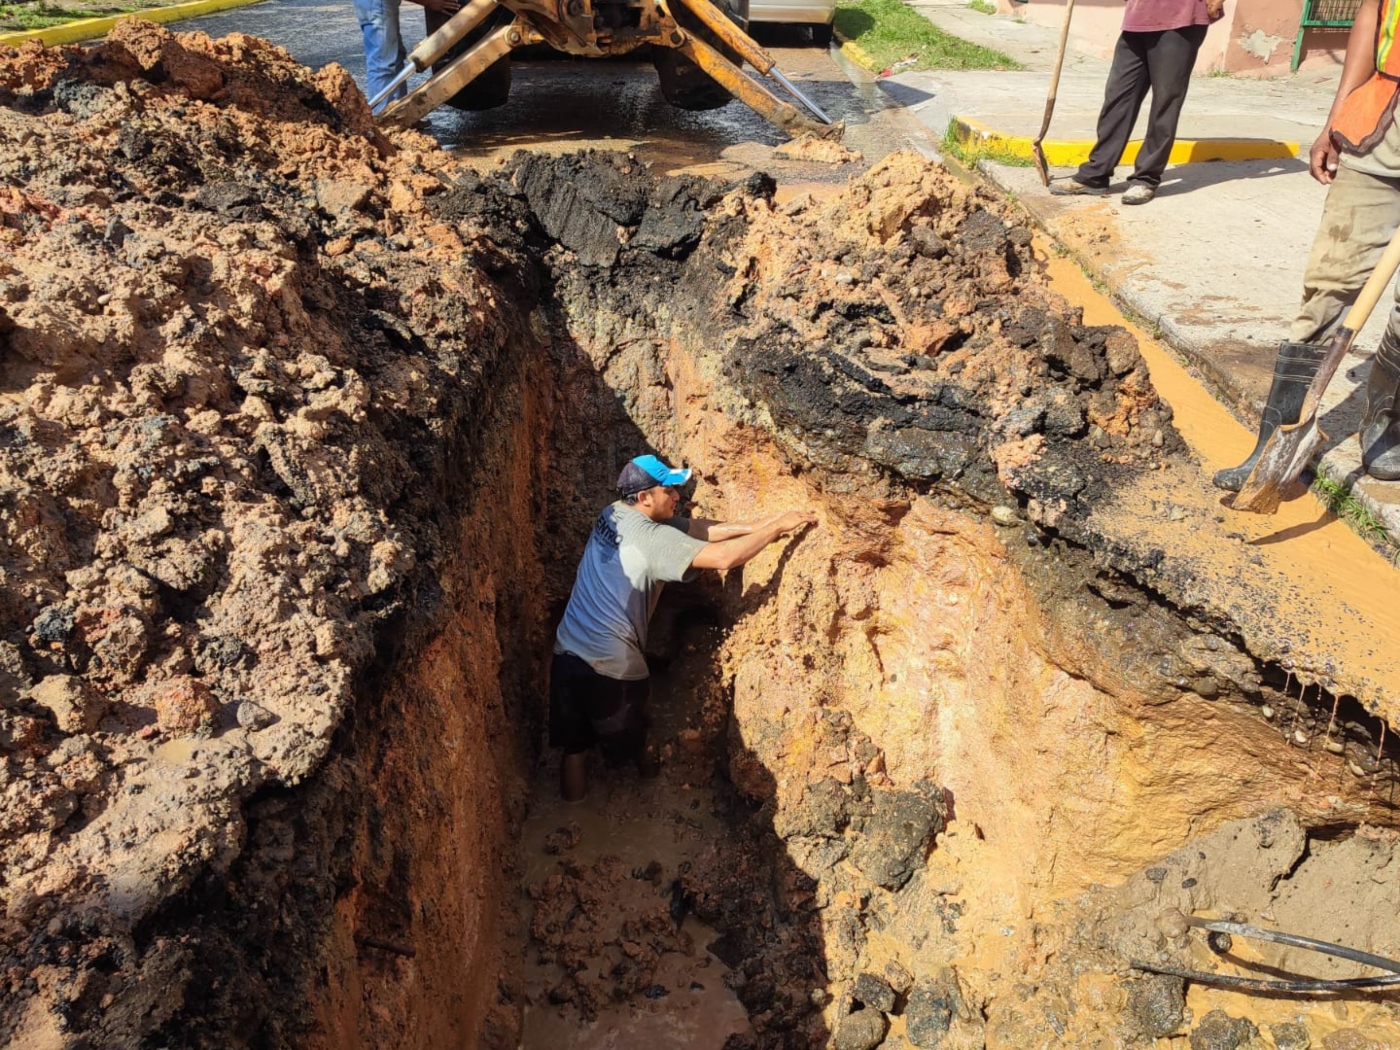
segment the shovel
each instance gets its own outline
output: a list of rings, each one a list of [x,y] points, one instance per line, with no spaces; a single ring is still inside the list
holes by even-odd
[[[1400,229],[1397,229],[1383,255],[1338,329],[1327,345],[1317,373],[1309,387],[1297,423],[1280,426],[1268,440],[1253,470],[1233,502],[1234,509],[1266,514],[1275,513],[1281,501],[1283,490],[1302,473],[1319,444],[1327,438],[1316,419],[1320,400],[1342,359],[1351,347],[1357,332],[1366,322],[1379,299],[1400,267]]]
[[[1042,144],[1049,127],[1056,99],[1057,90],[1066,49],[1068,36],[1075,0],[1067,0],[1066,8],[1042,123],[1039,133],[1032,143],[1033,160],[1043,186],[1049,186],[1049,171]]]

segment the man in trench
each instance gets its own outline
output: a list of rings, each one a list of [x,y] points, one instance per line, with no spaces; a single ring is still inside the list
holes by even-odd
[[[550,743],[563,751],[559,786],[564,799],[578,802],[586,793],[586,754],[596,744],[609,767],[634,763],[642,777],[655,776],[660,764],[647,742],[649,673],[643,653],[649,622],[665,583],[693,581],[700,569],[728,570],[743,565],[771,543],[817,520],[811,511],[791,511],[757,522],[726,523],[678,517],[679,488],[691,478],[690,469],[674,470],[655,456],[643,455],[627,463],[617,481],[620,499],[603,510],[596,520],[581,560],[568,606],[556,634],[550,687]]]

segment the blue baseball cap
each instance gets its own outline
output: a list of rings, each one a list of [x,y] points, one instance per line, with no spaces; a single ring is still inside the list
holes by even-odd
[[[657,486],[682,486],[690,479],[692,472],[689,468],[674,470],[653,454],[635,457],[623,469],[618,478],[617,486],[622,495],[627,496]]]

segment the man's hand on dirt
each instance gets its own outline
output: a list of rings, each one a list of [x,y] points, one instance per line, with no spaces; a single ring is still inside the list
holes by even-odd
[[[1339,153],[1331,137],[1330,127],[1325,127],[1309,151],[1309,171],[1313,178],[1323,185],[1328,185],[1333,181],[1337,169]]]
[[[816,514],[810,511],[798,511],[794,510],[785,513],[773,523],[778,535],[786,535],[808,524],[816,524],[817,520]]]
[[[458,0],[415,0],[422,6],[436,13],[450,15],[457,13],[461,9]]]

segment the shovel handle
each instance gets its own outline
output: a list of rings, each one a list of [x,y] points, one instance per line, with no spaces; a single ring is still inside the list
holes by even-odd
[[[1048,95],[1051,103],[1056,98],[1057,90],[1067,46],[1068,37],[1075,0],[1067,0],[1064,19],[1062,25],[1058,43],[1057,54],[1052,73]],[[1047,107],[1046,124],[1048,128],[1049,111]]]
[[[1049,171],[1042,145],[1049,128],[1056,100],[1058,86],[1066,50],[1069,31],[1075,0],[1067,0],[1066,8],[1059,39],[1056,57],[1052,73],[1040,129],[1032,144],[1033,158],[1037,172],[1043,185],[1049,186]]]
[[[1065,14],[1060,33],[1056,57],[1051,77],[1041,129],[1035,140],[1037,144],[1043,140],[1049,126],[1055,102],[1064,59],[1075,0],[1067,0]]]
[[[1345,317],[1343,324],[1354,332],[1364,326],[1374,308],[1400,266],[1400,229],[1397,229],[1372,273]]]

